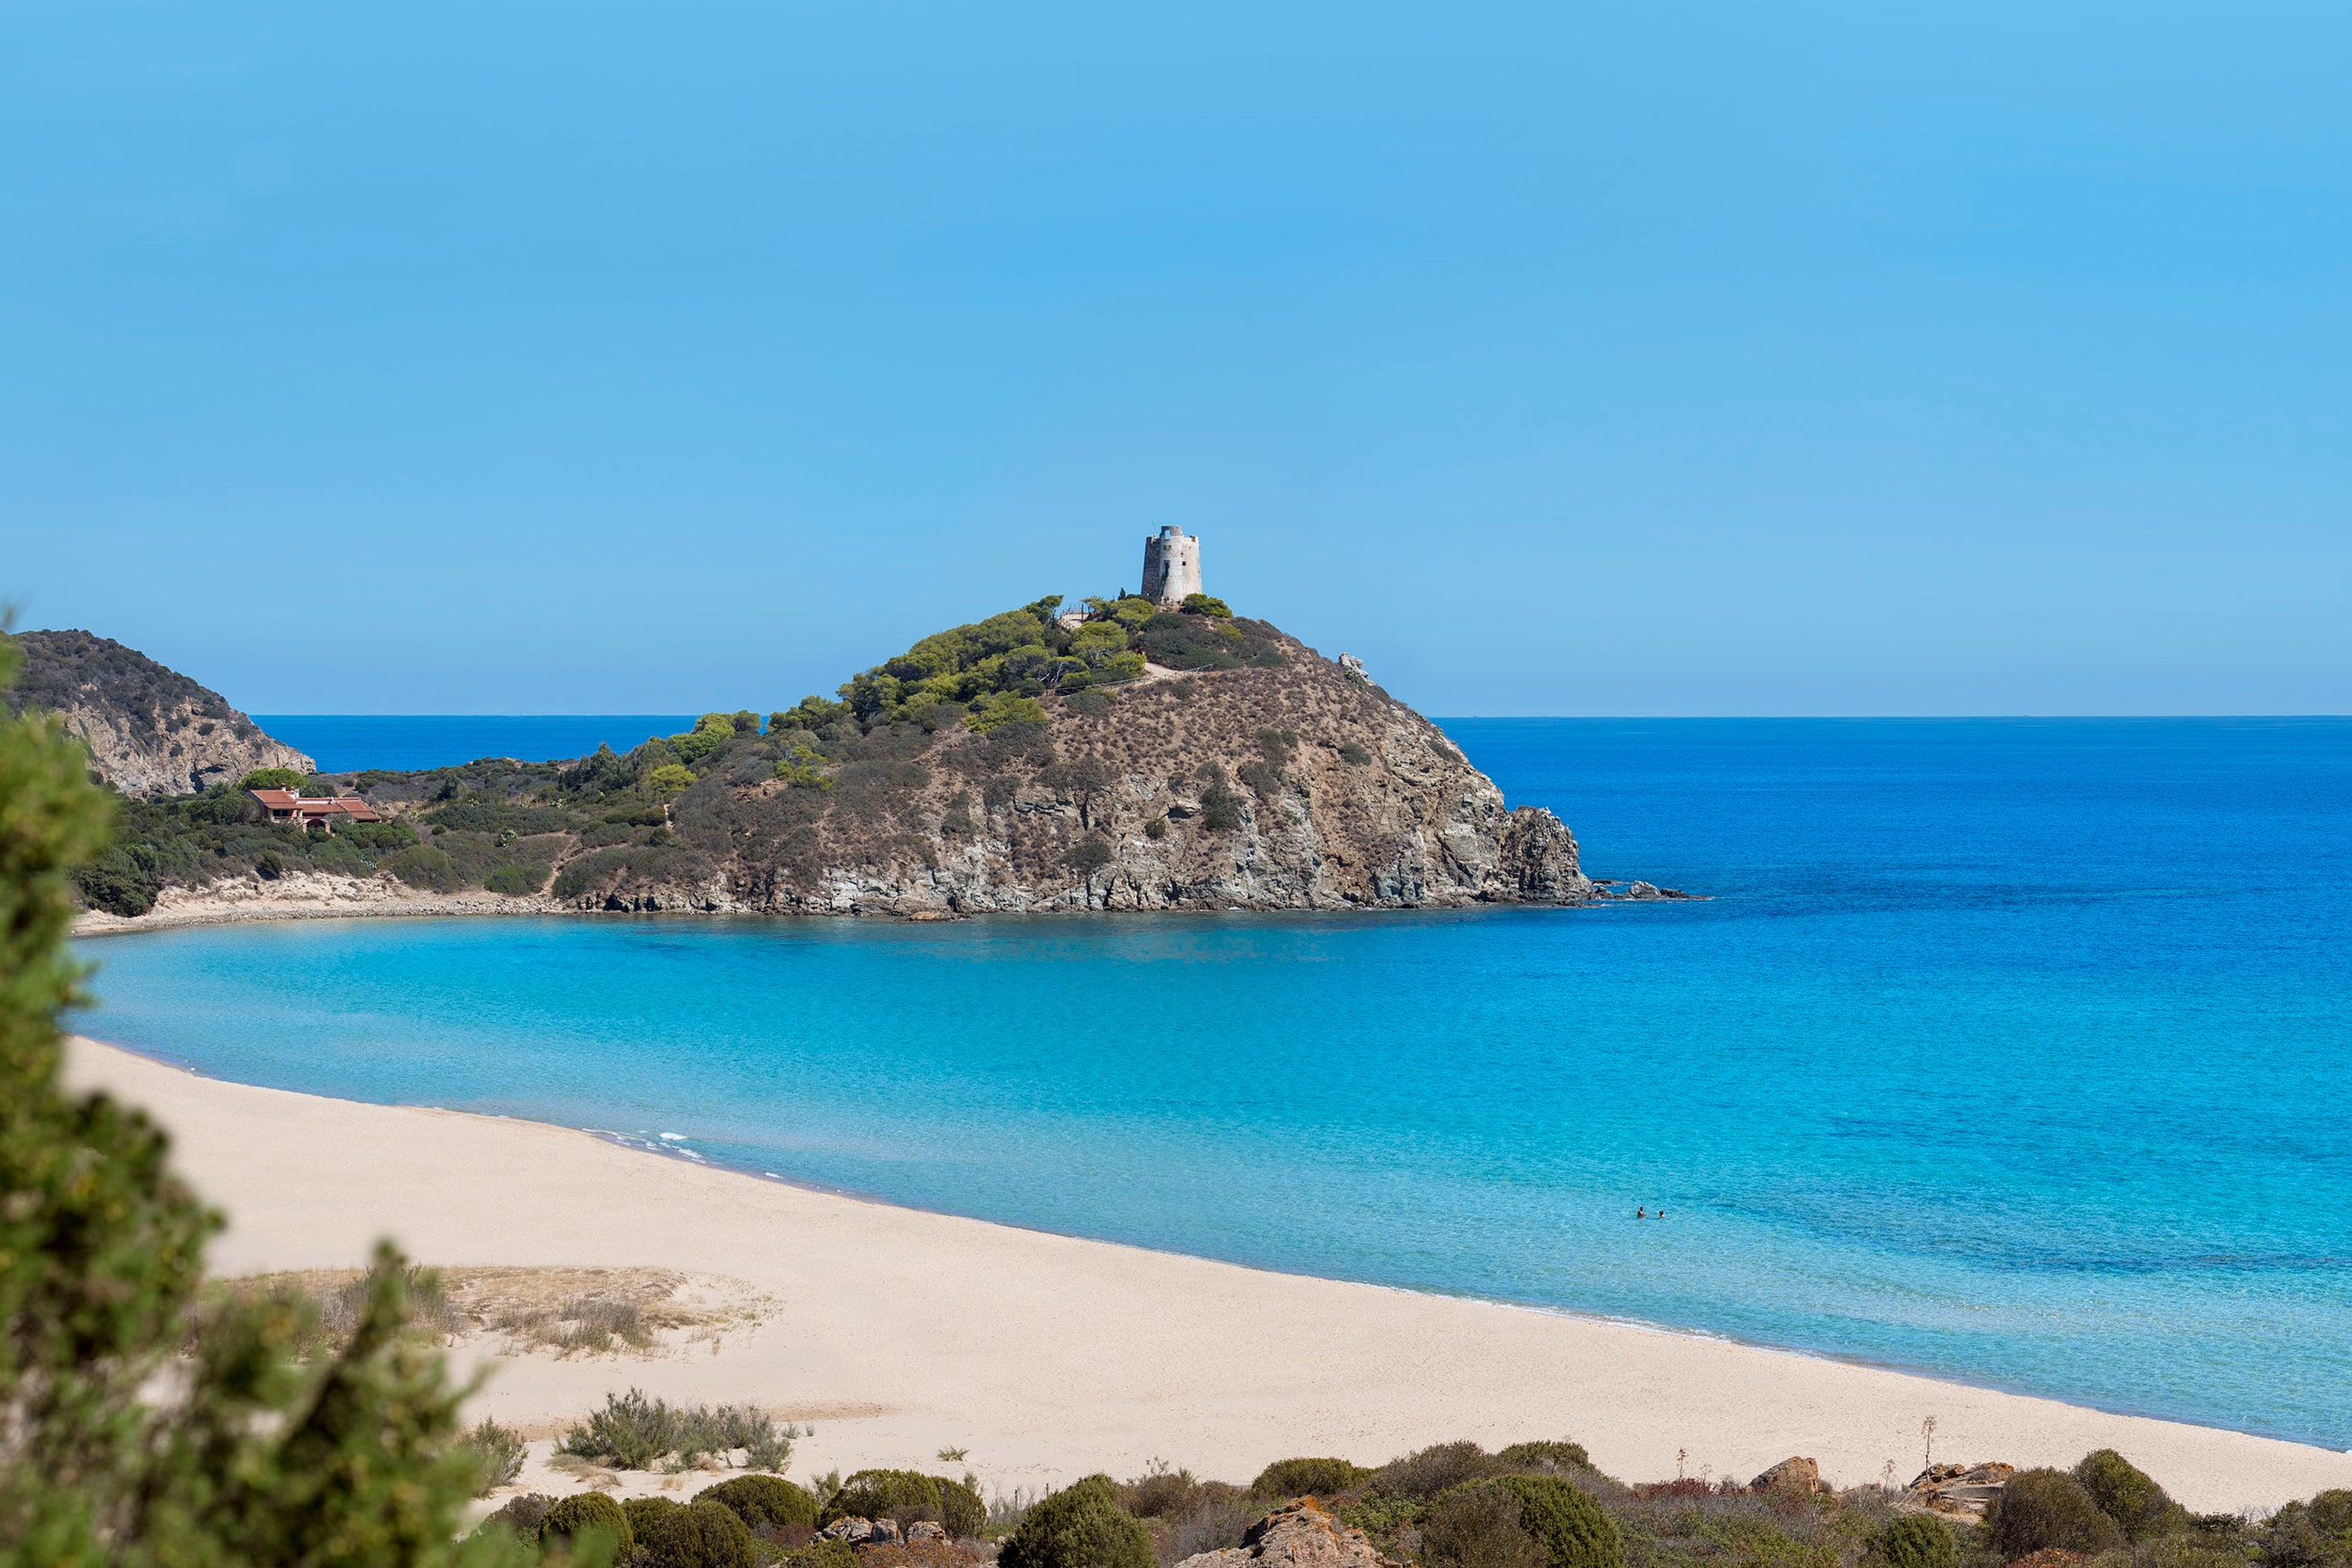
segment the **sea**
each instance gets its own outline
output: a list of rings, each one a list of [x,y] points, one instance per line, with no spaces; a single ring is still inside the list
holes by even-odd
[[[1681,886],[1706,901],[1447,912],[992,918],[949,925],[717,917],[309,922],[172,931],[84,943],[97,999],[78,1028],[216,1076],[333,1095],[534,1117],[757,1175],[991,1220],[1293,1271],[1620,1319],[2331,1447],[2352,1441],[2352,719],[1706,720],[1448,719],[1443,727],[1515,802],[1549,806],[1576,828],[1590,873]],[[334,769],[573,752],[677,727],[679,719],[271,718],[266,726]]]

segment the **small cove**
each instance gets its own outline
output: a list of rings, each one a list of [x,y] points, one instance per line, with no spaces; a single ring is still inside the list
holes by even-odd
[[[1595,874],[1646,877],[1716,894],[1708,904],[1395,915],[1024,919],[941,925],[747,920],[353,921],[188,930],[86,945],[100,1004],[78,1027],[223,1077],[349,1097],[498,1112],[655,1140],[671,1133],[700,1157],[946,1211],[1276,1268],[1622,1317],[1873,1361],[2115,1408],[2352,1447],[2352,1136],[2337,1109],[2352,1057],[2352,977],[2339,914],[2352,862],[2352,726],[2337,721],[1448,721],[1447,728],[1517,802],[1552,805],[1577,828]]]

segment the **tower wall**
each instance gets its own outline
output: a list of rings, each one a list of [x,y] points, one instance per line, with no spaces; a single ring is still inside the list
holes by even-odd
[[[1198,537],[1186,535],[1171,525],[1146,540],[1140,594],[1165,607],[1174,609],[1190,594],[1203,592]]]

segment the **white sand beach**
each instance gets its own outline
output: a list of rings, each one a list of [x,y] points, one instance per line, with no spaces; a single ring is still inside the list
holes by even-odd
[[[223,1274],[356,1265],[387,1235],[420,1261],[442,1265],[655,1267],[739,1280],[776,1304],[759,1328],[660,1358],[519,1356],[496,1363],[479,1409],[542,1435],[631,1384],[674,1399],[756,1402],[814,1425],[794,1472],[934,1462],[937,1449],[961,1447],[987,1489],[1036,1488],[1098,1469],[1133,1475],[1155,1458],[1234,1481],[1284,1455],[1336,1454],[1371,1465],[1435,1440],[1573,1437],[1606,1471],[1633,1480],[1706,1471],[1745,1479],[1789,1455],[1810,1455],[1842,1487],[1920,1469],[1922,1419],[1935,1416],[1937,1459],[2068,1464],[2097,1446],[2118,1448],[2197,1511],[2262,1509],[2352,1481],[2352,1457],[2314,1448],[1961,1386],[1903,1374],[1615,1323],[1249,1269],[858,1201],[625,1148],[575,1131],[473,1114],[367,1105],[204,1079],[103,1044],[75,1041],[71,1077],[147,1108],[174,1134],[177,1165],[231,1220],[211,1257]]]

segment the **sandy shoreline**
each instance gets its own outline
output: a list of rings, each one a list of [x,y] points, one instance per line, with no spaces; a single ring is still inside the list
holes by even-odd
[[[2246,1435],[2098,1411],[1879,1369],[1625,1324],[1252,1269],[895,1207],[631,1150],[578,1131],[461,1113],[362,1104],[205,1079],[107,1045],[75,1041],[71,1076],[147,1107],[174,1135],[176,1163],[231,1219],[211,1257],[221,1273],[352,1265],[387,1234],[421,1261],[447,1265],[649,1267],[736,1279],[777,1304],[760,1328],[661,1359],[520,1357],[496,1362],[481,1410],[543,1432],[632,1384],[671,1398],[760,1402],[816,1423],[794,1471],[932,1463],[938,1448],[960,1446],[990,1488],[1034,1487],[1101,1469],[1133,1475],[1155,1457],[1208,1476],[1242,1480],[1278,1456],[1327,1452],[1373,1464],[1434,1440],[1575,1437],[1608,1471],[1633,1479],[1674,1476],[1681,1449],[1691,1471],[1747,1477],[1791,1454],[1811,1455],[1840,1486],[1919,1469],[1921,1420],[1935,1416],[1937,1458],[2070,1464],[2093,1447],[2118,1447],[2195,1510],[2261,1508],[2352,1482],[2352,1456]]]

